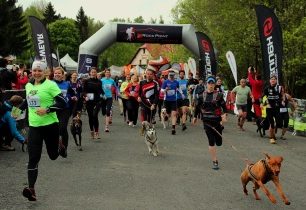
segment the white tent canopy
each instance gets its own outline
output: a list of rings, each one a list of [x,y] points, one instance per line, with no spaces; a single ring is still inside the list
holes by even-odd
[[[60,62],[63,67],[65,67],[66,71],[76,71],[78,66],[78,63],[73,60],[69,55],[68,52],[64,57],[60,59]]]
[[[120,67],[118,66],[113,65],[109,67],[111,74],[112,77],[118,76],[118,77],[122,76],[124,71],[123,68],[124,67]]]

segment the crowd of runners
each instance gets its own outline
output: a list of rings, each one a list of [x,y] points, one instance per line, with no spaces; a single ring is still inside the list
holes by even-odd
[[[26,93],[26,100],[19,96],[15,95],[2,103],[0,111],[1,149],[9,151],[14,150],[10,143],[14,138],[28,146],[29,159],[28,164],[28,186],[23,191],[23,195],[31,201],[36,201],[35,185],[38,174],[38,164],[41,157],[43,142],[45,142],[48,155],[51,160],[55,160],[59,156],[67,158],[67,150],[69,139],[67,127],[70,119],[86,109],[89,123],[90,135],[86,138],[97,139],[104,138],[100,131],[99,115],[100,111],[105,118],[103,122],[104,126],[103,131],[107,133],[111,131],[113,108],[113,100],[119,100],[120,113],[126,126],[143,128],[142,122],[146,121],[154,125],[159,121],[168,121],[171,129],[171,135],[177,135],[178,126],[181,126],[182,132],[188,132],[187,125],[189,120],[194,125],[198,120],[202,120],[208,141],[208,148],[213,164],[213,169],[219,169],[216,146],[222,146],[222,132],[224,128],[228,112],[221,78],[209,75],[205,78],[195,79],[191,72],[187,79],[183,70],[170,69],[167,75],[161,74],[148,66],[142,79],[137,75],[130,75],[117,79],[112,79],[110,69],[105,69],[102,74],[94,67],[90,69],[88,78],[81,80],[76,72],[68,76],[61,67],[56,67],[51,75],[45,63],[40,61],[34,61],[28,76],[23,73],[22,77],[27,77],[27,81],[22,83]],[[244,131],[244,123],[246,119],[248,99],[252,101],[255,114],[253,118],[260,122],[266,119],[269,123],[269,132],[270,143],[275,144],[276,140],[275,134],[276,128],[282,128],[280,139],[285,139],[285,134],[288,127],[289,115],[289,104],[294,109],[294,104],[291,97],[286,93],[284,87],[277,84],[277,79],[276,75],[271,75],[269,85],[265,88],[260,76],[254,68],[250,67],[247,73],[249,77],[240,79],[240,84],[230,92],[227,102],[236,105],[238,113],[237,124],[239,130]],[[21,110],[28,110],[28,118],[29,130],[27,136],[22,136],[16,127],[16,121],[13,114],[13,107],[17,107]],[[18,72],[6,72],[7,78],[1,78],[7,86],[0,89],[5,90],[12,89],[12,84],[18,84]],[[5,71],[5,66],[1,66],[1,71]]]

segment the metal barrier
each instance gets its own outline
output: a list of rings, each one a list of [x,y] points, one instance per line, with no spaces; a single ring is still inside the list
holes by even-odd
[[[290,117],[289,122],[289,130],[293,132],[292,135],[306,136],[306,100],[304,99],[298,99],[294,98],[294,99],[297,104],[297,108]]]

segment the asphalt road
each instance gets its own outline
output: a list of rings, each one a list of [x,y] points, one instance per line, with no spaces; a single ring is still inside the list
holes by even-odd
[[[101,140],[89,140],[89,130],[86,115],[83,115],[83,151],[78,151],[71,138],[70,140],[67,159],[59,158],[55,161],[50,161],[44,149],[39,168],[39,175],[36,186],[38,202],[30,202],[23,198],[21,193],[27,182],[26,170],[27,154],[21,151],[21,146],[14,142],[15,152],[0,152],[0,209],[40,209],[44,210],[67,209],[163,209],[167,210],[176,209],[201,209],[214,210],[233,209],[238,210],[283,209],[306,210],[306,186],[305,182],[306,160],[306,138],[287,134],[288,140],[278,140],[276,145],[270,145],[268,138],[260,138],[253,123],[246,123],[246,132],[239,131],[236,127],[236,116],[231,116],[225,126],[223,146],[218,148],[220,170],[216,171],[211,169],[212,164],[207,149],[208,143],[201,124],[194,126],[188,125],[188,129],[183,133],[179,128],[176,135],[172,137],[170,128],[163,130],[159,122],[156,127],[158,135],[161,155],[157,157],[150,156],[148,152],[142,136],[139,135],[139,127],[132,128],[127,126],[119,115],[117,107],[115,107],[113,123],[110,128],[110,133],[101,132]],[[240,174],[245,165],[241,157],[246,157],[255,162],[264,157],[262,152],[267,152],[272,155],[280,155],[284,157],[280,178],[285,193],[291,202],[290,207],[284,204],[275,189],[273,183],[268,183],[267,186],[277,199],[277,204],[272,204],[261,190],[258,191],[262,201],[255,200],[252,191],[252,183],[248,185],[250,196],[244,196],[240,180]],[[100,124],[101,131],[104,120],[100,114]],[[230,146],[234,145],[238,152]]]

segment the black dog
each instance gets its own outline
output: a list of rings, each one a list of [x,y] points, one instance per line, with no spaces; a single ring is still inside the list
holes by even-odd
[[[259,132],[260,136],[263,137],[265,136],[265,131],[269,129],[270,125],[268,119],[264,118],[259,118],[256,120],[257,128],[257,132]]]
[[[72,119],[71,128],[70,126],[71,133],[74,139],[75,143],[78,148],[79,151],[82,151],[81,141],[82,137],[81,138],[82,128],[82,120],[80,119],[81,113],[82,112],[78,112],[76,116]],[[79,141],[77,141],[77,136],[79,137]]]

